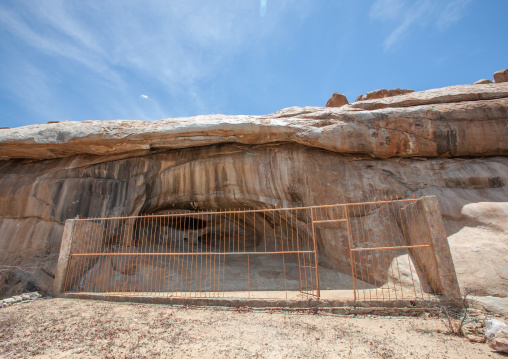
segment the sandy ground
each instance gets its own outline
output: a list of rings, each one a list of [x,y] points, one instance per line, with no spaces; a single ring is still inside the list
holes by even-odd
[[[466,339],[446,334],[443,322],[436,318],[422,318],[361,316],[346,316],[303,310],[286,311],[281,309],[221,308],[214,307],[202,308],[146,304],[118,303],[69,299],[43,299],[33,302],[17,304],[0,310],[0,356],[7,358],[39,357],[44,358],[185,358],[433,358],[504,358],[508,356],[492,351],[487,344],[469,342]]]

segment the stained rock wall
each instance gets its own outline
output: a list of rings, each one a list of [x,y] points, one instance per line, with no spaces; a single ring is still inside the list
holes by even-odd
[[[178,209],[255,208],[283,207],[367,201],[388,197],[437,195],[439,200],[460,285],[477,287],[483,295],[508,296],[508,101],[508,83],[459,86],[354,103],[337,108],[291,108],[266,116],[201,116],[193,118],[154,121],[65,122],[0,130],[0,265],[10,270],[2,272],[2,293],[7,294],[24,289],[50,291],[56,265],[64,222],[67,218],[124,216]],[[346,236],[333,231],[322,231],[318,236],[319,261],[323,266],[343,272],[350,271]]]

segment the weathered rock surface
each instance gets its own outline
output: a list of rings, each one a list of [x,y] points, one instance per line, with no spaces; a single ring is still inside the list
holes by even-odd
[[[508,297],[480,296],[471,296],[471,302],[474,307],[480,310],[483,310],[489,312],[496,313],[508,316]]]
[[[26,293],[22,294],[19,296],[14,296],[11,298],[6,298],[2,300],[0,300],[0,307],[2,308],[18,303],[30,301],[33,301],[41,297],[40,293],[35,292],[31,292],[33,293]]]
[[[0,131],[0,159],[45,159],[65,157],[82,154],[91,155],[140,156],[163,150],[231,143],[257,145],[281,142],[294,143],[344,154],[365,154],[378,158],[401,157],[432,157],[483,156],[506,155],[508,151],[508,83],[484,85],[464,85],[432,90],[375,100],[362,101],[336,108],[288,108],[267,116],[229,116],[219,115],[163,120],[150,122],[136,121],[90,121],[78,122],[66,121],[58,123],[28,126]]]
[[[488,341],[488,345],[493,349],[501,352],[508,353],[508,330],[503,330],[498,333],[498,334]]]
[[[483,79],[479,80],[473,83],[474,84],[490,84],[494,81],[492,81],[488,79]]]
[[[373,91],[366,93],[368,94],[358,96],[356,100],[357,101],[361,101],[377,99],[396,96],[414,92],[415,91],[411,90],[397,88],[395,89],[380,89]]]
[[[461,103],[483,100],[494,100],[506,98],[508,87],[504,84],[494,84],[474,85],[460,85],[417,92],[409,93],[409,94],[373,100],[360,101],[352,103],[341,108],[344,111],[355,109],[370,110],[393,108],[415,107],[428,105],[443,104],[448,104],[452,107]]]
[[[432,195],[438,196],[460,284],[475,286],[480,295],[508,296],[508,150],[508,83],[495,84],[456,86],[355,103],[336,108],[288,108],[268,116],[203,116],[155,121],[64,122],[0,130],[0,264],[14,269],[4,273],[2,293],[41,290],[50,292],[56,266],[64,223],[67,218],[136,215],[140,213],[159,213],[173,209],[264,208],[368,201],[374,198]],[[347,235],[324,229],[319,235],[320,264],[346,272],[350,270],[347,257]],[[125,273],[134,268],[120,268]]]
[[[488,345],[494,350],[503,352],[508,353],[508,325],[498,320],[494,319],[488,319],[485,321],[486,329],[486,337],[488,341]]]
[[[349,103],[345,95],[337,92],[333,94],[332,95],[326,104],[326,107],[340,107]]]
[[[494,77],[495,83],[499,83],[508,82],[508,69],[502,69],[504,70],[500,70],[494,73]]]

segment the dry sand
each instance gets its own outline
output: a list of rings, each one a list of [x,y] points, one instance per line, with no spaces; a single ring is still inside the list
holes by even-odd
[[[119,303],[69,299],[44,299],[29,303],[22,303],[0,310],[0,356],[7,358],[39,357],[44,358],[178,358],[187,357],[204,359],[209,358],[489,358],[503,358],[508,356],[494,352],[486,344],[469,342],[465,339],[443,333],[446,329],[442,321],[436,318],[385,317],[365,316],[344,316],[321,312],[315,313],[311,310],[299,310],[232,308],[174,306],[147,304]]]

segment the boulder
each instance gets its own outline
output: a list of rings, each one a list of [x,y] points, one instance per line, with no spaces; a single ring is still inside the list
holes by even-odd
[[[508,353],[508,330],[502,330],[497,333],[494,337],[488,340],[488,346],[497,351]]]
[[[411,90],[397,88],[395,89],[380,89],[373,91],[366,93],[368,94],[358,96],[356,100],[357,101],[361,101],[377,99],[396,96],[414,92],[415,91]]]
[[[487,84],[494,83],[491,80],[487,79],[483,79],[479,80],[473,83],[474,84]]]
[[[345,105],[349,103],[345,95],[337,92],[333,94],[332,95],[326,104],[326,107],[340,107]]]
[[[495,83],[499,83],[508,82],[508,69],[502,69],[504,70],[500,70],[494,73],[494,79]]]
[[[494,350],[508,353],[508,325],[496,319],[486,319],[485,322],[485,331],[486,337],[488,341],[488,345]]]

